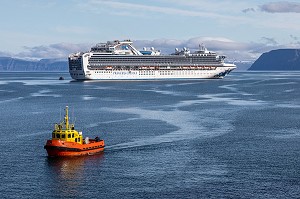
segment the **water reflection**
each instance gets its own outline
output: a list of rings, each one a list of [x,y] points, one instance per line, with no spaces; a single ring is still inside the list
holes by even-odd
[[[91,156],[69,157],[53,158],[47,157],[46,161],[46,165],[49,170],[49,183],[51,184],[54,196],[65,198],[65,197],[76,196],[81,192],[81,188],[85,186],[85,183],[88,179],[88,169],[92,165],[99,166],[103,160],[105,154],[101,153],[96,155]]]

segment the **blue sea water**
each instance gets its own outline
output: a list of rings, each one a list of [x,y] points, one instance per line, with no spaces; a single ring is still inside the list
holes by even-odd
[[[0,162],[0,198],[7,198],[300,198],[300,72],[237,72],[218,80],[116,81],[99,81],[77,82],[72,81],[67,73],[7,73],[0,73]],[[84,135],[92,138],[98,135],[106,141],[106,148],[104,153],[92,156],[72,158],[48,158],[43,146],[50,137],[55,123],[63,117],[65,105],[70,106],[70,116],[77,130],[82,130]],[[58,76],[64,76],[66,80],[58,80]]]

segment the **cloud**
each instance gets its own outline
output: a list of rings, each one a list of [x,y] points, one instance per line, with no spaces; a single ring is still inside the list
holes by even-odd
[[[59,32],[60,33],[81,34],[85,34],[90,33],[90,30],[88,28],[81,26],[57,26],[56,28],[55,26],[55,31]]]
[[[154,14],[160,14],[176,16],[193,17],[202,17],[215,19],[230,20],[242,21],[244,20],[227,14],[223,14],[220,12],[211,11],[211,9],[204,9],[207,7],[216,9],[215,3],[211,2],[206,3],[206,2],[190,1],[186,2],[165,0],[165,4],[161,3],[155,6],[155,2],[148,2],[148,4],[142,1],[138,3],[129,3],[124,1],[116,0],[89,0],[79,4],[82,10],[83,8],[89,12],[98,13],[96,14],[102,13],[100,14],[106,13],[114,15],[135,16],[137,17],[146,16],[153,18]],[[219,7],[220,5],[219,1],[218,3]],[[187,7],[185,6],[190,5]]]
[[[258,58],[266,50],[273,49],[265,40],[260,43],[256,43],[252,42],[248,43],[233,41],[229,39],[220,37],[195,37],[185,40],[164,39],[148,40],[142,40],[134,41],[135,46],[139,49],[146,47],[154,47],[161,50],[163,54],[173,53],[175,48],[181,48],[185,47],[189,48],[192,52],[197,50],[199,48],[199,44],[205,45],[208,49],[208,50],[217,52],[217,53],[226,55],[230,60],[254,60]]]
[[[0,57],[11,57],[12,55],[12,53],[3,51],[0,51]]]
[[[108,7],[116,11],[113,13],[119,15],[120,13],[119,11],[123,11],[121,13],[129,13],[124,11],[129,10],[130,10],[132,14],[133,11],[148,13],[146,12],[153,12],[167,14],[189,16],[204,16],[205,14],[200,12],[188,10],[172,8],[170,7],[165,7],[149,5],[146,5],[134,3],[130,3],[114,1],[100,0],[96,1],[94,0],[90,0],[88,4],[89,4],[89,6],[92,10],[96,11],[98,6],[103,9],[104,6]],[[87,7],[88,5],[84,6]]]
[[[199,44],[203,44],[207,47],[209,51],[217,52],[219,54],[226,55],[228,58],[228,60],[234,60],[253,61],[259,57],[262,53],[267,52],[271,50],[282,48],[295,48],[299,47],[299,42],[297,37],[291,35],[292,43],[284,45],[280,45],[274,38],[266,37],[261,38],[260,42],[240,42],[231,40],[227,38],[221,37],[195,37],[183,40],[177,39],[171,39],[167,38],[165,39],[143,40],[135,40],[134,45],[137,49],[141,49],[144,47],[153,47],[159,50],[161,50],[162,54],[170,54],[174,52],[176,47],[180,49],[184,47],[188,48],[193,52],[199,48]],[[47,58],[61,58],[66,59],[70,53],[79,52],[84,52],[88,51],[93,44],[89,44],[85,43],[81,44],[59,43],[55,43],[57,44],[43,45],[31,47],[25,46],[24,51],[14,55],[15,57],[24,58],[38,59]],[[0,55],[5,53],[1,52],[0,51]],[[10,55],[8,52],[6,55]]]
[[[279,44],[278,43],[274,38],[262,37],[262,40],[266,42],[264,43],[267,45],[275,46]]]
[[[294,36],[295,35],[290,35],[290,38],[296,41],[298,41],[298,37]]]
[[[174,52],[175,48],[181,48],[185,47],[189,48],[192,52],[197,50],[200,44],[204,44],[208,49],[210,51],[216,52],[220,54],[226,55],[227,60],[253,61],[255,61],[261,54],[275,49],[294,48],[299,48],[300,43],[295,36],[289,36],[294,40],[290,43],[286,44],[280,44],[275,38],[267,37],[263,37],[257,42],[240,42],[231,40],[227,38],[219,37],[196,37],[184,40],[168,39],[144,40],[140,40],[134,41],[134,45],[139,49],[146,47],[154,47],[161,50],[163,54],[169,54]]]
[[[300,13],[300,3],[292,2],[287,2],[282,1],[278,2],[273,2],[265,4],[261,6],[260,7],[261,10],[265,12],[274,13]]]
[[[300,44],[299,38],[297,36],[291,35],[290,36],[291,40],[292,40],[290,44],[293,48],[299,48]]]
[[[248,8],[241,11],[245,13],[251,12],[253,12],[257,11],[253,8]]]
[[[91,45],[89,44],[80,44],[60,43],[56,43],[58,44],[44,45],[37,46],[31,47],[25,46],[23,47],[25,51],[19,53],[15,55],[16,57],[29,58],[35,58],[39,59],[44,58],[67,58],[70,53],[84,51],[90,50],[89,49]]]

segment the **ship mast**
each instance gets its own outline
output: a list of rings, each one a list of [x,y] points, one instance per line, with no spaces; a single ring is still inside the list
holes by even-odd
[[[68,106],[66,106],[66,107],[65,111],[66,109],[65,122],[66,130],[69,130],[69,123],[68,110]]]

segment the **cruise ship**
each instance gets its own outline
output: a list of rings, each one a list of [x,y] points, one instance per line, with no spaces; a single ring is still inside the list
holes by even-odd
[[[236,68],[235,64],[224,63],[225,56],[207,50],[203,45],[199,45],[199,49],[196,51],[191,53],[187,47],[180,50],[176,48],[174,53],[167,55],[162,55],[160,51],[153,48],[154,47],[148,48],[145,47],[140,51],[135,48],[132,41],[128,40],[121,41],[117,40],[113,41],[109,41],[106,43],[100,43],[92,47],[89,52],[81,52],[70,54],[68,58],[69,64],[69,72],[72,78],[76,80],[136,80],[159,79],[201,79],[222,78]]]

